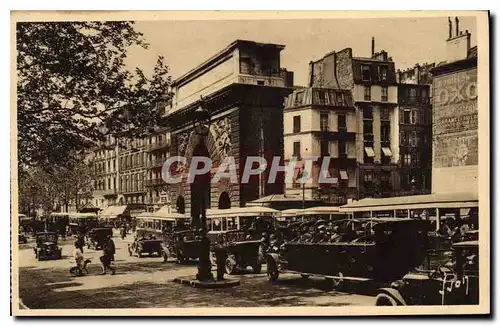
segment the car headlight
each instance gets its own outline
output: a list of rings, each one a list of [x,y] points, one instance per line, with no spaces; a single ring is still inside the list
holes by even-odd
[[[396,281],[395,281],[391,283],[390,287],[395,289],[399,289],[403,286],[403,282],[400,280]]]

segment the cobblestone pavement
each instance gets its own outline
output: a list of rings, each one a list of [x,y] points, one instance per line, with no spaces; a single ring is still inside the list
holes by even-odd
[[[32,242],[21,246],[20,255],[19,290],[21,300],[29,309],[128,308],[201,307],[255,307],[278,306],[333,306],[374,305],[374,297],[361,291],[341,292],[329,289],[323,279],[315,278],[304,280],[299,276],[291,274],[280,275],[280,280],[275,283],[268,282],[264,266],[262,275],[249,273],[231,276],[239,278],[242,285],[231,288],[221,289],[197,289],[172,282],[175,277],[196,274],[196,264],[180,265],[173,262],[162,263],[162,258],[150,257],[138,258],[129,256],[127,249],[127,242],[115,237],[117,252],[116,257],[117,275],[99,275],[101,271],[98,258],[102,253],[91,250],[84,250],[85,258],[90,258],[92,262],[88,267],[90,275],[80,277],[73,277],[68,273],[72,264],[70,255],[73,249],[70,241],[63,245],[63,259],[52,261],[35,261]],[[128,236],[129,242],[133,236]]]

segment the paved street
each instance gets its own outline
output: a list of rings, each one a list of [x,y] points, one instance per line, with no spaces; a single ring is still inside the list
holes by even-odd
[[[124,242],[115,235],[117,275],[99,275],[101,271],[99,260],[100,252],[86,249],[84,255],[93,261],[88,267],[90,275],[79,277],[72,277],[68,271],[71,265],[72,241],[67,241],[63,246],[63,260],[36,262],[33,251],[33,241],[21,246],[20,255],[20,298],[26,306],[33,309],[54,308],[149,308],[176,307],[215,307],[219,306],[248,307],[283,306],[330,306],[373,305],[375,299],[371,296],[360,294],[361,291],[340,292],[329,289],[323,279],[314,279],[304,280],[298,275],[289,274],[280,276],[280,280],[275,283],[269,282],[265,273],[265,265],[262,274],[256,275],[251,273],[232,276],[241,279],[241,286],[225,289],[196,289],[172,282],[175,277],[196,274],[196,264],[180,265],[173,262],[162,263],[162,258],[146,258],[129,257],[127,249],[127,238]],[[133,238],[129,234],[128,242]]]

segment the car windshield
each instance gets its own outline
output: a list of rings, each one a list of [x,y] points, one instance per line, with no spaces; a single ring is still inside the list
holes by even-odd
[[[261,230],[272,230],[273,228],[274,223],[274,218],[269,216],[247,216],[245,217],[240,217],[240,229],[243,230],[252,230],[252,229],[260,231]]]

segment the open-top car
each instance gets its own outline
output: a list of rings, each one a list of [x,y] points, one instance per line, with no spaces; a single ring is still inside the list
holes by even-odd
[[[36,234],[36,246],[34,249],[36,258],[40,261],[43,260],[62,259],[62,249],[58,245],[58,234],[54,232],[43,232]]]
[[[379,289],[376,301],[376,306],[427,305],[467,305],[479,303],[479,270],[478,266],[479,258],[478,241],[466,241],[453,244],[453,257],[448,262],[444,262],[433,269],[421,269],[413,271],[407,274],[400,280],[394,282],[388,287]]]
[[[139,239],[129,246],[129,252],[130,256],[135,255],[138,257],[143,257],[144,253],[151,257],[155,255],[159,257],[163,257],[165,262],[169,258],[165,251],[164,245],[162,240],[154,239]]]
[[[92,248],[95,250],[101,250],[106,242],[108,236],[112,236],[113,232],[112,228],[92,228],[87,235],[87,246],[88,248]]]
[[[174,232],[168,235],[167,236],[167,254],[171,257],[175,258],[178,263],[185,263],[191,260],[199,258],[201,251],[201,237],[197,235],[195,231],[191,230],[184,230],[182,231]]]
[[[383,282],[396,280],[400,278],[413,268],[422,263],[426,256],[427,246],[427,233],[429,225],[427,221],[408,219],[384,218],[374,218],[372,219],[352,219],[340,221],[336,221],[335,230],[340,233],[336,239],[323,237],[318,238],[316,234],[307,234],[294,241],[283,244],[279,253],[269,253],[266,257],[268,278],[272,281],[277,280],[280,273],[287,272],[300,274],[304,277],[313,276],[319,276],[333,280],[334,285],[338,285],[343,281],[360,281],[375,280]],[[314,230],[315,226],[309,226],[310,230]]]
[[[238,270],[243,270],[250,266],[255,273],[260,273],[262,264],[264,257],[260,257],[262,252],[262,247],[266,246],[270,234],[276,233],[276,217],[280,215],[279,211],[266,207],[245,207],[243,208],[235,208],[212,210],[207,211],[207,222],[208,236],[210,240],[212,256],[211,254],[212,264],[216,263],[215,247],[222,247],[228,256],[225,262],[226,269],[226,273],[231,274]]]

